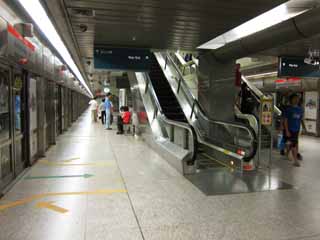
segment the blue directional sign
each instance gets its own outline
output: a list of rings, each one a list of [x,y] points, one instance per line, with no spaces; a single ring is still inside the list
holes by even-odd
[[[151,64],[151,53],[149,49],[141,49],[119,48],[95,47],[94,52],[94,67],[97,69],[123,70],[144,71],[149,71]]]
[[[320,76],[320,72],[319,65],[311,65],[304,62],[304,57],[280,57],[279,59],[278,74],[279,77],[302,77],[306,78],[308,77],[315,78],[319,78]]]

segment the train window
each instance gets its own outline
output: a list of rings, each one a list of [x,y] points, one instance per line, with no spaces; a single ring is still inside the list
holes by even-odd
[[[10,122],[9,103],[9,82],[8,73],[4,72],[0,72],[0,141],[1,141],[9,139],[10,135]]]

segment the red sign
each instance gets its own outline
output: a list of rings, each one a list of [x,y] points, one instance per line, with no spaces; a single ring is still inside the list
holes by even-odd
[[[21,42],[27,47],[31,50],[34,51],[35,51],[35,46],[21,35],[12,25],[8,24],[7,27],[7,29],[8,33],[9,33],[14,37]]]
[[[275,83],[279,84],[292,83],[296,83],[301,82],[301,78],[293,77],[292,78],[280,79],[275,80]]]

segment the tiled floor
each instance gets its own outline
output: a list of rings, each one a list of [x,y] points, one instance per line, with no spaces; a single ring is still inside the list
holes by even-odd
[[[294,168],[285,160],[276,154],[272,174],[295,186],[295,189],[245,194],[210,196],[206,196],[155,153],[143,142],[128,136],[117,136],[114,131],[107,131],[99,124],[92,124],[88,114],[84,114],[72,128],[60,137],[56,146],[50,148],[45,161],[39,162],[28,172],[27,176],[38,177],[57,176],[57,178],[23,179],[0,201],[0,240],[109,240],[172,240],[256,240],[296,240],[300,239],[311,240],[320,239],[320,147],[320,141],[312,138],[304,138],[300,147],[305,159],[301,168]],[[51,206],[59,207],[68,211],[64,213]],[[89,179],[80,176],[84,174],[93,174]],[[39,203],[48,207],[38,208]],[[69,158],[80,158],[74,160]]]

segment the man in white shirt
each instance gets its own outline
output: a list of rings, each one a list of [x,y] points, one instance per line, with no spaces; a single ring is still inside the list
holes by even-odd
[[[90,107],[90,108],[92,119],[95,122],[97,122],[97,117],[98,101],[97,103],[96,98],[95,96],[92,100],[91,99],[89,103]]]
[[[99,106],[99,112],[100,110],[102,124],[104,125],[106,120],[106,110],[105,103],[105,99],[102,99],[102,101]]]

